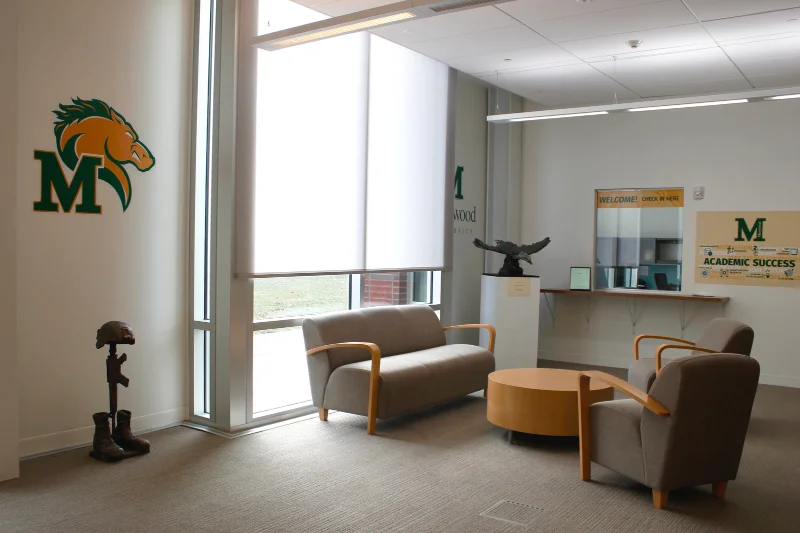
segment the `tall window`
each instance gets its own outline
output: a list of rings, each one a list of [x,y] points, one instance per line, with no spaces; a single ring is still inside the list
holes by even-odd
[[[253,252],[252,275],[269,276],[253,280],[253,337],[252,414],[254,419],[304,411],[311,399],[301,325],[304,317],[330,312],[384,305],[430,305],[438,310],[441,273],[422,269],[443,267],[445,196],[449,191],[447,175],[449,71],[445,65],[367,33],[357,33],[272,52],[258,51],[254,233]],[[288,0],[259,0],[259,33],[267,33],[319,20],[327,17]]]
[[[212,153],[210,141],[215,119],[212,104],[214,96],[214,61],[216,0],[201,0],[197,5],[197,50],[195,74],[195,104],[193,180],[193,213],[192,224],[193,232],[192,311],[193,325],[190,340],[193,344],[192,370],[193,378],[193,415],[208,419],[211,412],[211,392],[212,360],[211,353],[212,285],[211,281],[212,247],[211,238],[212,216]]]
[[[596,192],[596,256],[595,289],[620,288],[673,291],[680,291],[682,284],[682,238],[683,189],[632,189],[600,190]]]

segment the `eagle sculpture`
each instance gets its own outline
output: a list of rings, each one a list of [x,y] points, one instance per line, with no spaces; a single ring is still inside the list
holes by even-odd
[[[543,240],[529,245],[518,245],[510,241],[496,240],[494,246],[489,245],[476,238],[473,242],[476,247],[486,250],[500,253],[505,255],[504,263],[498,273],[498,276],[507,277],[518,277],[523,275],[523,270],[518,261],[522,260],[531,264],[531,256],[546,247],[550,242],[550,238],[548,237]]]

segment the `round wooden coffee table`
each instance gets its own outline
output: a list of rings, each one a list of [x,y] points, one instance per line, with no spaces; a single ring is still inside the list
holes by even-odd
[[[487,420],[493,424],[509,430],[509,442],[513,437],[513,431],[533,434],[557,436],[578,436],[578,400],[577,396],[579,371],[541,368],[524,368],[495,371],[488,376],[487,401]],[[590,383],[590,403],[614,399],[613,387],[592,379]]]

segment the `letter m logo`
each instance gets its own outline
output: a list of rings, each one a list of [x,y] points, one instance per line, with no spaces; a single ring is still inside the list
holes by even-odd
[[[34,211],[57,212],[60,204],[65,213],[70,212],[80,192],[82,201],[75,208],[75,213],[91,213],[98,214],[102,212],[101,206],[96,204],[96,193],[97,171],[103,164],[103,157],[83,155],[75,168],[72,180],[68,183],[61,165],[54,152],[36,150],[33,157],[41,162],[41,191],[40,200],[33,204]],[[53,202],[52,192],[55,191],[58,202]]]
[[[458,166],[455,177],[455,199],[463,199],[462,190],[462,176],[464,168],[463,166]]]
[[[752,227],[748,227],[746,220],[743,218],[737,218],[735,219],[738,224],[738,235],[735,241],[751,241],[762,242],[766,240],[763,237],[763,227],[766,220],[765,218],[757,218]]]

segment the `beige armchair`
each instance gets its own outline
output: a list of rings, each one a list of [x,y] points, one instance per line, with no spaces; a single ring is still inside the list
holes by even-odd
[[[736,354],[715,354],[711,355],[692,355],[676,359],[661,370],[648,393],[623,380],[602,372],[592,371],[580,372],[579,383],[580,476],[583,481],[591,480],[591,461],[595,462],[652,488],[654,506],[660,509],[666,507],[669,491],[680,488],[711,484],[714,496],[723,499],[728,481],[736,478],[760,372],[759,363],[754,359]],[[631,399],[590,403],[589,388],[591,379],[597,379],[610,385]]]
[[[474,324],[443,327],[434,311],[425,305],[379,307],[315,316],[304,320],[303,327],[313,404],[318,408],[320,420],[327,420],[329,409],[368,416],[367,433],[374,434],[376,427],[376,420],[396,416],[459,397],[486,388],[489,374],[495,370],[494,347],[496,333],[493,326],[486,324]],[[483,328],[489,331],[488,349],[471,345],[446,343],[444,331],[462,328]]]
[[[710,322],[697,343],[682,339],[659,335],[645,334],[636,337],[633,344],[634,360],[629,367],[628,382],[645,391],[649,390],[656,376],[669,361],[663,358],[663,353],[668,350],[688,350],[695,354],[702,353],[731,353],[749,356],[753,345],[754,335],[752,328],[735,320],[723,318],[716,318]],[[644,339],[658,339],[671,342],[660,345],[655,352],[655,358],[640,358],[639,349],[639,342]]]

